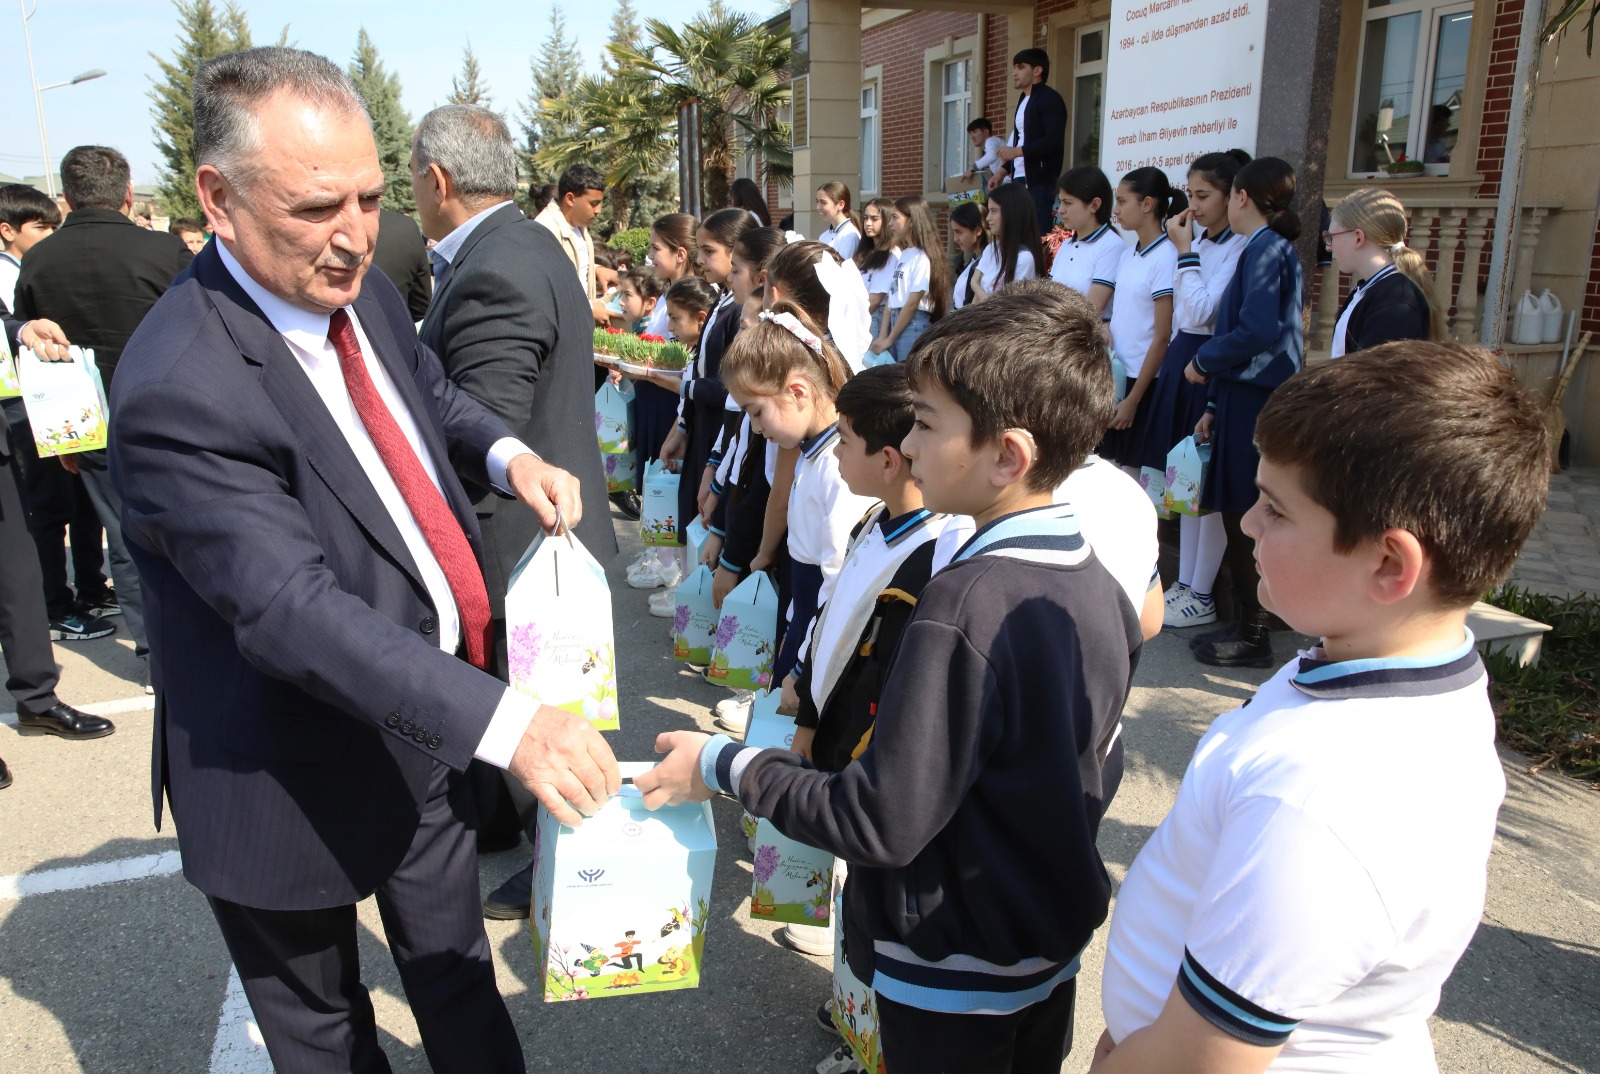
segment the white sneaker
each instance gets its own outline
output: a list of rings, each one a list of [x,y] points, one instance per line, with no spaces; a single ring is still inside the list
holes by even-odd
[[[746,732],[754,694],[741,691],[732,698],[724,699],[716,704],[714,722],[716,726],[732,734],[741,736]]]
[[[650,594],[649,601],[652,605],[657,604],[676,604],[675,587],[666,589],[663,589]]]
[[[831,927],[822,926],[785,925],[776,930],[774,937],[779,943],[793,950],[812,956],[831,956],[834,952],[834,939]]]
[[[1166,606],[1164,613],[1163,626],[1178,629],[1194,627],[1214,623],[1217,618],[1216,608],[1214,600],[1200,600],[1191,592],[1187,592],[1182,598]]]
[[[1166,590],[1164,594],[1164,606],[1169,607],[1191,592],[1188,586],[1175,582],[1172,587]]]
[[[856,1061],[848,1044],[841,1044],[835,1051],[815,1065],[816,1074],[865,1074],[864,1068]]]
[[[677,605],[674,590],[664,590],[669,598],[661,602],[653,598],[649,602],[649,614],[654,617],[671,619],[675,618]]]
[[[640,589],[654,589],[666,584],[662,576],[662,565],[652,552],[647,558],[631,566],[627,573],[627,580],[630,587]]]

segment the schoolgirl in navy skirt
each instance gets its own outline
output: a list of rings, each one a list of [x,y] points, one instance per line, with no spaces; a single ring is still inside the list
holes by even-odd
[[[1258,600],[1252,540],[1240,530],[1240,519],[1257,501],[1256,473],[1260,458],[1253,441],[1256,420],[1273,390],[1303,367],[1302,313],[1303,284],[1299,259],[1291,241],[1299,234],[1299,221],[1291,211],[1295,188],[1293,167],[1278,158],[1260,158],[1242,168],[1234,180],[1229,207],[1230,227],[1247,236],[1235,274],[1222,297],[1213,337],[1202,345],[1184,372],[1192,383],[1208,383],[1208,406],[1196,438],[1212,442],[1212,454],[1201,500],[1203,508],[1221,512],[1228,537],[1226,557],[1231,573],[1236,621],[1232,627],[1195,641],[1196,659],[1218,666],[1270,666],[1272,659],[1269,631]]]

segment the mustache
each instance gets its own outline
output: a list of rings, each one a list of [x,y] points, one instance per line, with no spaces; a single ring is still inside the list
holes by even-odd
[[[316,268],[330,268],[349,271],[359,267],[370,257],[370,252],[359,255],[347,254],[336,250],[318,261]]]

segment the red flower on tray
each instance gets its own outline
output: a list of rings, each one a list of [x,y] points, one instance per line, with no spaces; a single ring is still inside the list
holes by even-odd
[[[658,334],[650,333],[641,333],[638,338],[642,341],[653,343],[666,343],[667,341],[665,337]]]
[[[604,329],[606,333],[613,335],[619,335],[624,334],[622,330],[617,328],[608,326]]]

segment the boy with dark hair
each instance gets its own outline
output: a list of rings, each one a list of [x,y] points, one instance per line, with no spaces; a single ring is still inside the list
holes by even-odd
[[[1549,472],[1542,415],[1491,353],[1463,345],[1406,341],[1383,345],[1297,374],[1276,390],[1257,421],[1259,501],[1242,520],[1260,566],[1260,601],[1297,631],[1323,639],[1264,684],[1247,706],[1217,718],[1199,744],[1168,816],[1138,855],[1120,891],[1110,934],[1102,994],[1108,1030],[1097,1051],[1095,1072],[1436,1071],[1427,1021],[1482,915],[1488,858],[1505,787],[1485,673],[1465,621],[1471,604],[1506,575],[1544,506]]]
[[[595,250],[589,228],[602,209],[605,190],[605,177],[591,165],[579,163],[568,167],[559,178],[554,198],[540,209],[534,220],[551,231],[572,263],[589,302],[596,325],[610,326],[610,316],[597,285]]]
[[[192,254],[198,254],[204,247],[208,238],[203,225],[198,219],[185,217],[186,218],[175,218],[169,223],[168,232],[179,237]]]
[[[850,863],[843,922],[849,967],[877,992],[881,1038],[888,1069],[922,1071],[997,1069],[1056,1074],[1070,1043],[1078,957],[1107,911],[1110,883],[1093,842],[1103,801],[1102,767],[1141,645],[1137,617],[1079,532],[1070,507],[1052,505],[1052,492],[1097,443],[1113,407],[1109,363],[1097,315],[1085,298],[1059,287],[1036,295],[1000,293],[984,304],[953,313],[924,334],[906,364],[917,422],[901,446],[928,510],[974,516],[979,528],[952,564],[929,581],[899,643],[866,750],[839,773],[819,772],[788,751],[752,751],[728,740],[678,731],[658,738],[663,764],[635,780],[650,807],[726,791],[792,838],[832,852]],[[1009,347],[993,347],[994,324],[1007,325]]]
[[[15,307],[14,292],[22,257],[37,243],[50,235],[61,225],[61,214],[54,200],[35,188],[24,184],[0,184],[0,299],[9,310]]]
[[[1008,143],[995,151],[1003,163],[989,180],[989,188],[994,189],[1006,180],[1023,183],[1033,200],[1041,236],[1054,226],[1053,208],[1056,195],[1056,185],[1063,166],[1067,120],[1067,109],[1061,94],[1047,84],[1050,67],[1049,55],[1041,48],[1024,48],[1014,55],[1012,74],[1014,87],[1020,94]]]
[[[963,181],[978,181],[986,184],[991,177],[999,171],[1002,160],[998,151],[1005,143],[994,134],[992,123],[987,117],[979,117],[968,123],[967,131],[975,151],[979,154],[968,171],[958,178]]]

